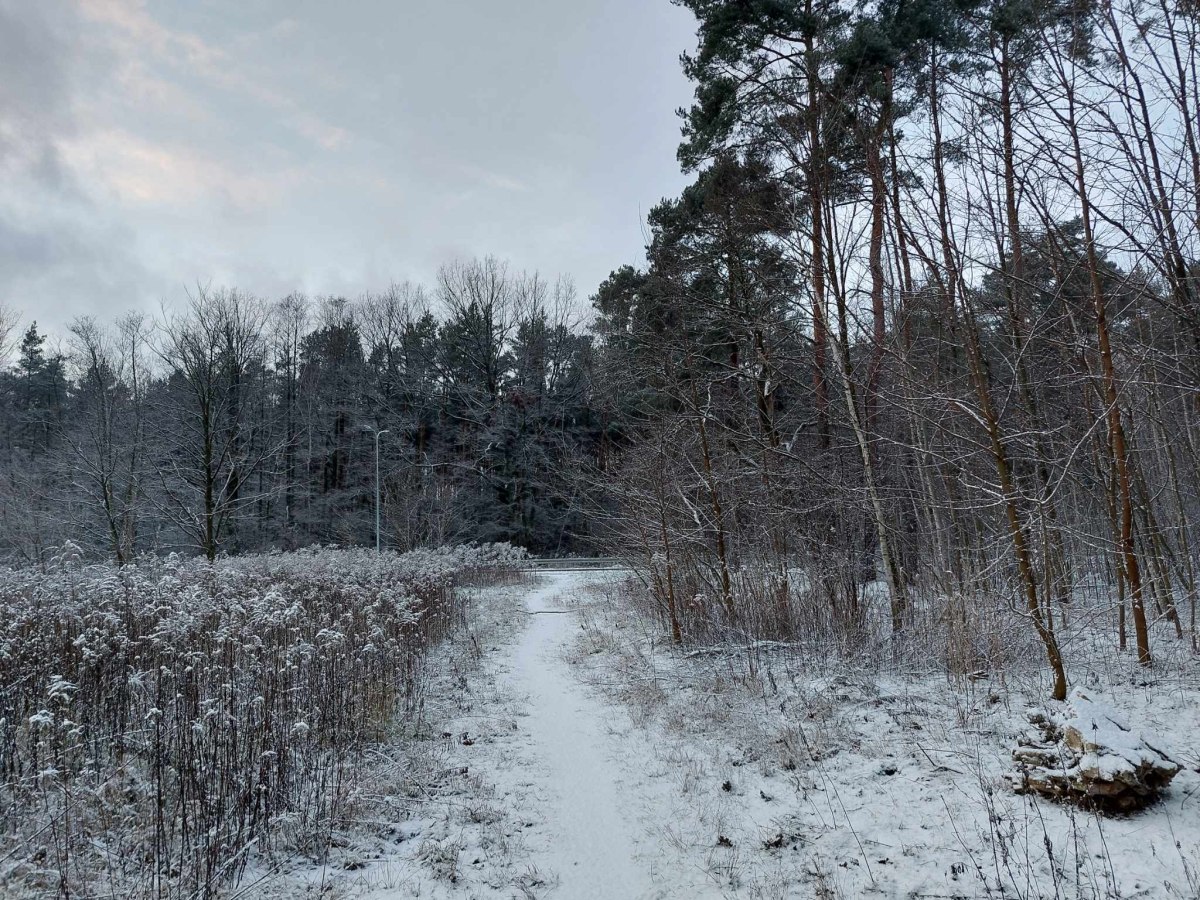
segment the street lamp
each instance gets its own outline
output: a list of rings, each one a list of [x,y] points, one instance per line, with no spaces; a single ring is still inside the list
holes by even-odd
[[[380,439],[382,435],[390,433],[389,428],[375,432],[375,541],[377,553],[381,552],[381,490],[380,467]]]

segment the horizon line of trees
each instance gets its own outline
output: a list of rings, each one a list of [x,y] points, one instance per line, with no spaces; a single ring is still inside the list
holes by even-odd
[[[590,402],[591,339],[577,328],[575,286],[565,277],[553,283],[490,258],[445,265],[433,291],[408,283],[357,300],[288,298],[270,303],[233,290],[197,288],[184,307],[154,320],[135,314],[107,324],[86,316],[72,323],[62,352],[51,352],[34,322],[21,336],[14,365],[0,374],[4,479],[0,491],[0,552],[14,560],[37,564],[69,539],[93,557],[129,562],[142,552],[175,550],[208,555],[321,544],[369,545],[374,543],[375,435],[379,430],[384,542],[402,549],[433,544],[507,541],[537,553],[559,554],[589,546],[593,536],[580,507],[571,459],[595,453],[603,433]]]

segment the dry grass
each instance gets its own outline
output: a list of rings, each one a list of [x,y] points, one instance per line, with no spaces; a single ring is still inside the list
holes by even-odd
[[[398,554],[324,550],[217,561],[151,558],[127,567],[82,566],[68,553],[47,571],[18,570],[0,576],[0,894],[41,896],[101,893],[129,897],[210,897],[235,882],[252,858],[259,867],[284,854],[302,853],[318,859],[345,840],[359,802],[356,774],[366,753],[388,737],[391,723],[418,700],[421,661],[426,651],[454,628],[463,614],[461,584],[505,577],[517,557],[503,547]]]

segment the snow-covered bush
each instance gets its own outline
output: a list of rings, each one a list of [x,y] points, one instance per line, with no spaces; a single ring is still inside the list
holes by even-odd
[[[207,561],[177,557],[141,559],[136,565],[84,567],[67,554],[47,571],[0,569],[0,807],[8,811],[0,839],[0,893],[59,889],[60,878],[81,879],[100,872],[126,895],[206,896],[239,873],[250,857],[281,849],[320,852],[320,836],[345,814],[356,756],[384,737],[389,725],[412,698],[422,654],[451,628],[463,602],[456,586],[514,570],[521,553],[504,545],[392,553],[323,549]]]

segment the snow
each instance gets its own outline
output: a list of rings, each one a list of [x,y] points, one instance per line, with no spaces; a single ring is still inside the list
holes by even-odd
[[[575,654],[579,672],[629,712],[650,749],[652,762],[669,770],[653,816],[672,826],[679,838],[667,872],[704,869],[726,897],[1123,897],[1200,898],[1200,759],[1194,751],[1200,716],[1200,668],[1186,660],[1172,682],[1146,685],[1143,673],[1125,674],[1117,667],[1104,677],[1096,659],[1075,669],[1088,684],[1089,710],[1110,729],[1129,719],[1129,734],[1162,734],[1186,765],[1160,803],[1137,815],[1109,817],[1012,793],[1005,780],[1016,735],[1025,728],[1022,711],[1045,687],[1017,676],[948,683],[944,676],[889,674],[884,665],[873,671],[831,670],[798,654],[749,650],[699,655],[676,651],[612,597],[584,608],[586,629]],[[732,847],[715,846],[718,832]]]
[[[638,829],[627,820],[627,811],[619,799],[625,787],[624,768],[618,759],[606,723],[613,713],[596,695],[581,688],[563,657],[563,648],[579,629],[575,617],[554,602],[579,582],[579,577],[562,573],[527,598],[531,621],[513,655],[510,678],[513,689],[528,699],[528,714],[522,726],[532,752],[524,790],[543,801],[547,840],[532,852],[533,866],[556,876],[558,895],[586,900],[619,897],[632,899],[653,896],[653,884],[640,854]]]
[[[533,588],[488,590],[475,603],[472,643],[487,647],[477,667],[463,679],[440,672],[429,687],[427,715],[439,723],[431,729],[446,739],[426,768],[458,777],[432,785],[428,802],[411,805],[398,796],[396,807],[413,816],[390,824],[388,843],[364,841],[318,870],[300,870],[272,880],[269,895],[281,897],[332,890],[335,895],[385,900],[412,898],[562,898],[566,900],[677,900],[722,897],[699,871],[664,877],[663,834],[669,822],[659,820],[659,809],[644,802],[666,773],[650,765],[651,750],[624,713],[601,693],[582,683],[566,654],[581,632],[578,613],[566,603],[603,577],[585,571],[542,575]],[[464,647],[451,645],[437,665],[455,667]],[[403,786],[394,783],[380,788],[400,795]]]
[[[1063,703],[1048,703],[1046,708],[1030,710],[1025,716],[1035,727],[1020,738],[1013,754],[1018,766],[1011,779],[1015,790],[1059,797],[1089,797],[1111,809],[1135,809],[1155,801],[1163,788],[1178,773],[1180,766],[1156,745],[1165,746],[1157,735],[1151,740],[1134,728],[1109,704],[1076,686]]]
[[[1105,766],[1115,766],[1119,770],[1131,770],[1136,766],[1164,764],[1170,756],[1154,747],[1145,735],[1134,729],[1108,703],[1095,699],[1082,689],[1074,688],[1068,697],[1060,720],[1079,729],[1084,741],[1084,749],[1088,751],[1101,751]]]
[[[474,604],[472,633],[437,660],[423,712],[438,740],[428,762],[411,755],[403,766],[421,770],[419,791],[393,774],[379,789],[398,798],[383,841],[349,847],[318,870],[295,872],[268,891],[275,896],[324,895],[382,900],[484,898],[567,900],[705,900],[787,898],[1155,898],[1192,900],[1200,895],[1200,758],[1183,748],[1184,768],[1161,803],[1135,816],[1110,818],[1010,792],[1011,747],[1042,685],[977,681],[807,668],[802,655],[772,644],[768,653],[687,653],[668,646],[611,591],[613,575],[574,572],[542,576],[533,586],[485,590]],[[1158,691],[1090,676],[1084,703],[1100,728],[1165,734],[1173,747],[1194,748],[1200,701],[1195,679]],[[467,645],[480,648],[473,664],[462,662]]]

